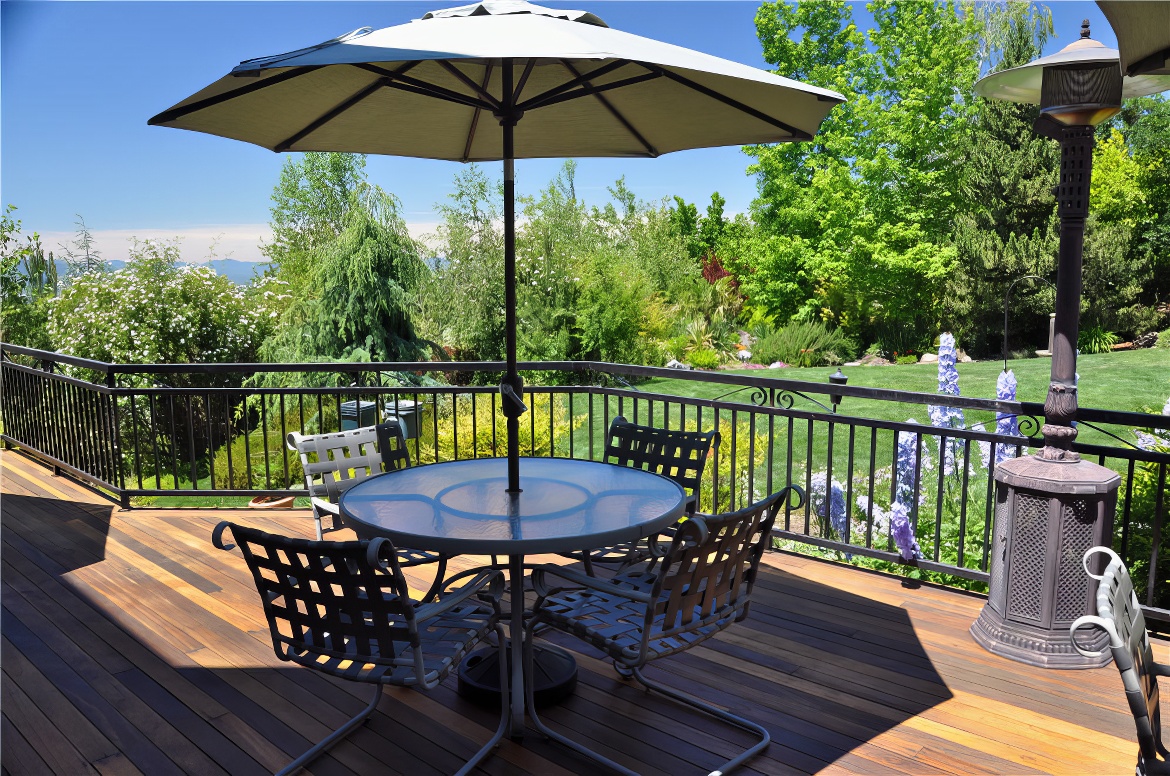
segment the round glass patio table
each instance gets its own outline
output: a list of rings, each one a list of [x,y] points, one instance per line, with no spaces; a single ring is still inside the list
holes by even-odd
[[[505,458],[472,459],[411,467],[366,478],[343,493],[339,505],[343,520],[361,536],[385,536],[399,546],[452,554],[509,555],[509,581],[512,601],[523,601],[523,563],[525,555],[583,550],[631,542],[656,534],[683,516],[686,494],[682,487],[666,477],[632,468],[585,460],[525,457],[520,459],[521,493],[507,494],[507,462]],[[523,734],[525,705],[521,651],[524,617],[523,606],[512,606],[511,734],[515,737]]]

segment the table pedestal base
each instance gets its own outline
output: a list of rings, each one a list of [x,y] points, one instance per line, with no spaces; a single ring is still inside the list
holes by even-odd
[[[536,705],[542,707],[559,702],[573,693],[577,684],[578,672],[575,660],[567,651],[552,645],[535,645],[534,650],[534,698]],[[458,694],[475,703],[486,707],[499,708],[500,701],[499,674],[499,653],[496,647],[485,647],[474,651],[463,660],[458,670]],[[508,656],[508,674],[511,675],[511,648],[509,639]]]

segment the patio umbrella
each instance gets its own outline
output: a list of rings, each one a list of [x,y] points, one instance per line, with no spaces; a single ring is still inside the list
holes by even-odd
[[[546,157],[654,157],[681,149],[810,140],[831,108],[845,100],[840,94],[717,57],[612,29],[595,15],[506,0],[431,12],[409,23],[375,31],[366,27],[306,49],[245,61],[227,75],[150,120],[150,124],[194,130],[250,142],[275,151],[341,151],[467,161],[504,160],[506,376],[501,386],[503,412],[507,416],[508,492],[519,493],[518,420],[525,410],[520,398],[523,385],[516,371],[514,159]]]
[[[1098,2],[1099,6],[1111,25],[1117,37],[1122,72],[1127,76],[1150,75],[1170,76],[1170,2],[1159,0],[1145,0],[1141,2],[1111,0]]]

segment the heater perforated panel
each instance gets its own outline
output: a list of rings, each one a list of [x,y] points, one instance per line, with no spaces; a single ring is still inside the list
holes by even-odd
[[[1042,612],[1042,594],[1046,562],[1049,500],[1017,492],[1015,520],[1012,529],[1012,548],[1007,615],[1014,618],[1040,621]]]

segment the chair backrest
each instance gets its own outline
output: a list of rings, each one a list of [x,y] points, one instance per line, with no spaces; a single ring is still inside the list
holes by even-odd
[[[804,493],[796,486],[789,486],[765,499],[738,511],[715,516],[702,514],[680,522],[668,553],[663,559],[651,593],[654,604],[647,613],[644,632],[649,639],[662,638],[687,631],[714,627],[721,629],[746,616],[751,592],[764,550],[768,547],[776,514],[781,505],[795,492],[803,505]]]
[[[668,477],[684,488],[692,502],[698,493],[709,450],[717,437],[716,431],[698,431],[670,430],[630,423],[624,417],[618,416],[612,420],[604,459],[610,463],[642,469]]]
[[[1076,642],[1076,630],[1086,625],[1096,625],[1108,633],[1110,650],[1121,676],[1130,708],[1135,720],[1141,758],[1146,767],[1138,770],[1151,773],[1170,772],[1158,757],[1170,759],[1170,755],[1162,743],[1157,673],[1166,673],[1166,667],[1158,665],[1154,660],[1142,610],[1134,590],[1132,581],[1122,559],[1108,547],[1092,547],[1085,554],[1082,561],[1087,574],[1099,581],[1096,599],[1097,615],[1082,616],[1072,624],[1070,630],[1074,647],[1085,656],[1096,657],[1100,654],[1083,650]],[[1108,562],[1102,574],[1097,576],[1089,570],[1090,562],[1097,553],[1107,555]]]
[[[392,544],[387,540],[338,542],[316,541],[281,536],[223,521],[216,528],[212,540],[217,548],[230,550],[232,546],[223,542],[223,531],[229,527],[251,572],[267,618],[274,650],[278,658],[349,678],[369,666],[394,667],[396,658],[419,645],[414,606]],[[423,670],[420,653],[417,668]]]
[[[402,425],[398,419],[390,419],[375,426],[378,449],[382,459],[383,471],[392,471],[411,467],[411,462]]]
[[[317,435],[305,435],[291,431],[287,438],[288,447],[298,452],[304,472],[306,487],[312,496],[336,503],[343,492],[367,476],[409,466],[410,461],[401,427],[396,419],[379,425]]]

